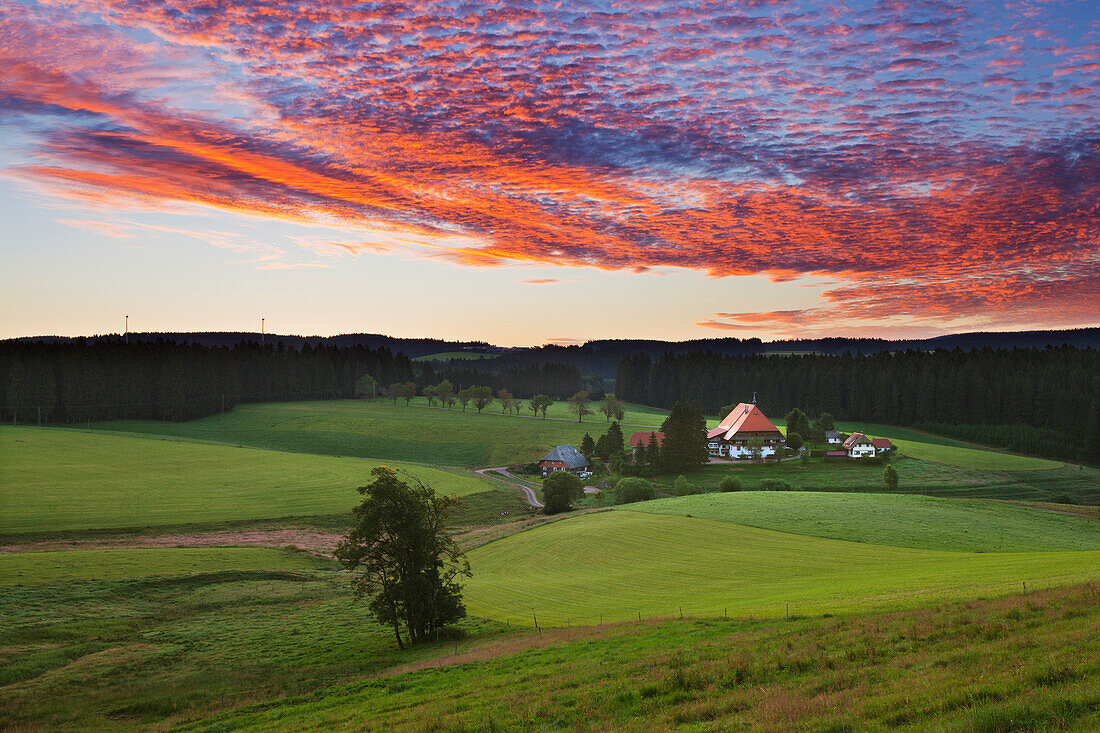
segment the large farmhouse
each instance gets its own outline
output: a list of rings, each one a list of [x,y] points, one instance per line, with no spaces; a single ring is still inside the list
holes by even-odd
[[[539,461],[540,475],[545,478],[555,471],[563,470],[582,477],[589,475],[589,461],[574,447],[570,445],[559,445],[549,452]]]
[[[721,421],[717,427],[707,432],[707,450],[713,456],[737,459],[751,457],[750,443],[759,438],[762,442],[762,457],[774,456],[785,444],[784,436],[754,403],[740,403]]]

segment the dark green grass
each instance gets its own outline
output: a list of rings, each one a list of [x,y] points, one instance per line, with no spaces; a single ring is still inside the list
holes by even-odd
[[[0,599],[0,717],[5,727],[59,730],[144,730],[206,715],[243,704],[297,694],[371,674],[391,665],[452,652],[456,643],[447,640],[399,653],[390,631],[371,621],[364,602],[355,600],[346,582],[333,572],[290,572],[270,569],[208,572],[181,576],[38,584],[3,588]],[[476,638],[499,633],[504,625],[472,619],[460,625],[459,631]],[[471,642],[457,642],[460,651]]]
[[[330,688],[309,696],[289,696],[280,702],[234,711],[185,728],[194,731],[340,730],[355,729],[386,731],[461,730],[724,731],[728,730],[823,731],[1096,731],[1100,724],[1100,590],[1096,584],[887,614],[761,622],[712,619],[662,621],[558,631],[469,654],[465,664],[422,670]]]
[[[771,492],[716,493],[637,503],[621,507],[626,510],[712,519],[796,534],[918,549],[978,552],[1013,552],[1100,549],[1100,523],[1093,519],[987,501],[889,494],[820,492]]]
[[[123,421],[91,425],[95,429],[160,435],[286,451],[359,457],[447,466],[473,466],[504,465],[535,460],[557,444],[576,444],[591,427],[558,420],[505,416],[498,413],[422,408],[363,401],[324,401],[314,402],[244,405],[227,414],[183,423],[167,423],[151,421]]]
[[[337,568],[331,560],[303,554],[267,548],[243,547],[214,547],[210,548],[168,548],[106,549],[11,553],[0,554],[0,586],[47,584],[83,580],[116,580],[139,576],[160,576],[187,575],[204,572],[249,570],[306,571]]]

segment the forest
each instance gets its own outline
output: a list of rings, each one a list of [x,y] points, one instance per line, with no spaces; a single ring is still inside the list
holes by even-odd
[[[654,360],[644,354],[623,357],[618,367],[615,390],[619,399],[667,408],[680,401],[698,402],[709,414],[732,402],[757,399],[764,413],[779,417],[795,406],[814,416],[827,411],[841,420],[904,426],[1024,453],[1079,462],[1100,463],[1100,351],[1066,346],[1040,349],[994,349],[881,352],[874,354],[759,356],[718,355],[713,353],[667,354]]]
[[[299,350],[278,344],[241,342],[231,347],[154,341],[128,342],[117,338],[54,342],[0,341],[0,417],[9,422],[69,423],[90,420],[131,419],[188,420],[231,409],[236,403],[345,398],[353,397],[357,380],[367,372],[384,384],[414,378],[413,363],[406,357],[383,348],[304,346]]]
[[[298,347],[252,341],[213,346],[162,340],[128,342],[117,337],[85,340],[0,342],[0,419],[16,423],[69,423],[93,420],[134,419],[188,420],[225,411],[240,403],[354,398],[359,378],[369,374],[381,388],[396,382],[414,381],[420,389],[448,378],[457,389],[478,385],[511,390],[517,397],[527,398],[539,392],[563,399],[582,388],[581,374],[575,366],[550,363],[483,369],[445,367],[437,369],[429,362],[417,365],[401,352],[394,354],[386,347],[312,345],[303,342]],[[602,390],[592,392],[594,397],[602,396]]]

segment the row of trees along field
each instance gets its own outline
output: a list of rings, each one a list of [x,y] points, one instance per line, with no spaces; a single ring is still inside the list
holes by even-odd
[[[518,397],[527,399],[536,394],[546,394],[560,400],[583,389],[582,375],[577,366],[557,363],[546,363],[521,366],[497,366],[490,363],[480,368],[461,366],[456,366],[452,363],[443,367],[433,367],[430,362],[425,362],[416,382],[422,388],[446,379],[458,389],[480,385],[490,387],[494,392],[505,388]],[[594,399],[602,398],[602,390],[598,393],[592,389],[588,389]]]
[[[394,355],[386,348],[306,346],[299,350],[244,341],[232,347],[211,347],[162,341],[129,343],[116,338],[55,343],[15,341],[0,342],[0,418],[11,422],[74,422],[113,419],[191,419],[230,409],[239,402],[261,402],[354,397],[357,380],[368,372],[382,384],[414,378],[413,362],[401,354]]]
[[[1100,463],[1100,351],[1065,347],[1041,349],[995,349],[885,352],[871,355],[720,356],[707,352],[663,356],[654,361],[642,354],[622,358],[617,373],[615,392],[624,401],[667,407],[679,401],[697,402],[710,414],[736,399],[746,400],[755,392],[764,413],[779,416],[796,406],[810,414],[833,413],[838,419],[914,427],[947,436],[1050,458]]]

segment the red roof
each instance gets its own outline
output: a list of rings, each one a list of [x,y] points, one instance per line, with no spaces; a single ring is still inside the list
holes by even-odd
[[[862,433],[857,432],[852,434],[843,442],[843,447],[849,450],[856,445],[861,444],[869,444],[873,442]]]
[[[635,432],[631,435],[629,443],[632,448],[643,446],[648,447],[651,436],[655,435],[658,446],[662,446],[665,437],[663,432]]]
[[[779,432],[775,426],[762,412],[755,404],[740,403],[721,421],[717,427],[708,431],[708,439],[720,436],[727,440],[732,439],[737,433],[760,432]]]
[[[879,448],[890,448],[894,447],[892,442],[888,439],[884,438],[872,438],[872,443],[876,449]]]

